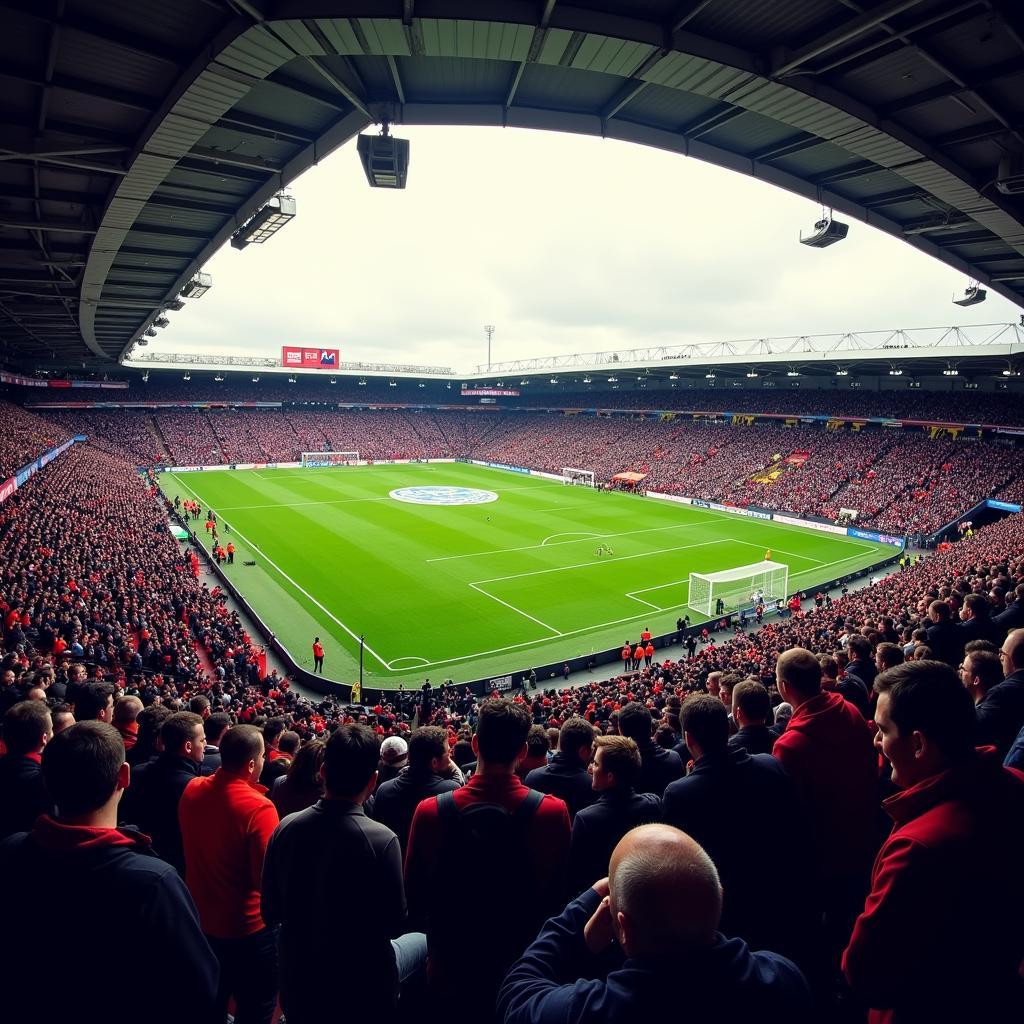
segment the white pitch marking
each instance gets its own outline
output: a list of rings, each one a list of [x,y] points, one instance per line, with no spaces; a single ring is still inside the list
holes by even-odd
[[[415,662],[419,664],[419,666],[428,666],[430,662],[422,658],[414,656],[408,656],[394,659],[390,662],[386,663],[386,667],[391,671],[395,671],[394,666],[402,662]]]
[[[657,527],[618,533],[590,534],[590,538],[613,539],[647,533],[686,529],[701,525],[712,520],[701,519],[694,522]],[[427,559],[428,563],[454,560],[485,555],[513,553],[521,551],[536,550],[546,546],[542,543],[509,548],[495,549]],[[558,544],[548,545],[552,547],[567,544],[579,543],[581,541],[563,541]]]
[[[590,532],[578,531],[570,531],[551,535],[543,540],[540,546],[543,547],[547,545],[549,541],[553,540],[559,537],[566,537],[575,536],[579,537],[600,538],[602,535]]]
[[[346,632],[356,643],[360,642],[360,637],[350,629],[321,603],[286,573],[256,545],[236,529],[232,532],[248,545],[251,549],[257,553],[299,592],[303,595]],[[388,668],[388,663],[367,644],[363,641],[363,646],[383,667]],[[179,481],[182,487],[189,491],[202,503],[206,504],[199,494],[183,482]]]
[[[565,635],[558,630],[526,612],[486,591],[474,583],[468,583],[469,587],[479,593],[503,605],[513,611],[527,618],[551,632],[557,637]]]
[[[613,556],[599,562],[591,561],[564,566],[531,571],[499,577],[476,581],[469,586],[517,579],[537,575],[560,572],[580,568],[607,565],[615,562],[650,557],[656,555],[706,546],[727,543],[734,543],[731,538],[721,538],[716,540],[649,551],[631,555]]]

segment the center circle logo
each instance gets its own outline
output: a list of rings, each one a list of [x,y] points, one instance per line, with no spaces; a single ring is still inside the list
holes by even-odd
[[[496,501],[498,496],[494,491],[457,486],[417,486],[393,489],[389,493],[390,497],[401,502],[424,505],[446,506],[465,505],[478,505]]]

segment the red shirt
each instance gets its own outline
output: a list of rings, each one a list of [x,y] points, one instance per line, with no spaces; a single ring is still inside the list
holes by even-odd
[[[319,658],[324,656],[324,649],[320,643],[313,643],[313,652],[315,657]]]
[[[278,810],[265,795],[267,789],[220,768],[213,775],[194,779],[185,789],[179,803],[178,812],[186,863],[186,882],[198,909],[203,933],[216,938],[241,938],[261,931],[265,926],[260,913],[260,890],[264,857],[271,835],[279,822]]]

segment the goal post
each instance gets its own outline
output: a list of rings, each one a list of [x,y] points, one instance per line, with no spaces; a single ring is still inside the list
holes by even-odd
[[[595,475],[593,471],[573,468],[562,468],[562,475],[563,484],[568,485],[595,487]]]
[[[692,572],[689,577],[688,606],[710,618],[717,614],[727,613],[758,604],[758,600],[768,605],[788,595],[789,567],[785,564],[769,560],[711,573]],[[719,599],[722,603],[722,612],[717,611]]]
[[[312,467],[319,468],[354,464],[360,461],[359,451],[316,451],[312,452],[300,452],[301,467]]]

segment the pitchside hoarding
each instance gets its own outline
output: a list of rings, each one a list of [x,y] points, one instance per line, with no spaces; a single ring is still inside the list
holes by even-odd
[[[282,350],[282,366],[287,368],[301,370],[319,369],[326,370],[336,370],[339,365],[339,350],[334,349],[309,348],[285,346]]]

